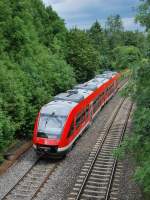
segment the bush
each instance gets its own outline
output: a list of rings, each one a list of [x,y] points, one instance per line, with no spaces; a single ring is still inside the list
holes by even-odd
[[[150,126],[150,89],[149,90],[150,82],[150,61],[144,59],[144,60],[137,65],[140,67],[135,68],[131,68],[134,69],[134,73],[132,75],[132,82],[131,80],[132,86],[131,84],[128,91],[128,95],[132,97],[136,104],[136,111],[134,112],[133,121],[133,135],[122,143],[121,147],[117,152],[116,154],[124,155],[124,151],[130,152],[136,160],[137,166],[134,177],[141,187],[146,195],[150,196],[150,132],[149,134]]]
[[[126,69],[126,68],[131,66],[135,63],[136,63],[140,60],[141,56],[140,52],[138,48],[133,46],[122,46],[118,47],[117,46],[114,50],[113,48],[113,55],[114,59],[113,63],[113,67],[120,70],[121,69]]]

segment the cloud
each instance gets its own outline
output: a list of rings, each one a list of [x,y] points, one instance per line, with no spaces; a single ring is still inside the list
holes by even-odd
[[[65,19],[66,23],[69,28],[72,27],[76,26],[76,25],[81,28],[89,27],[96,19],[103,23],[104,25],[104,22],[107,18],[108,16],[116,14],[120,14],[123,19],[125,26],[126,29],[135,29],[137,25],[133,25],[134,23],[133,17],[135,14],[135,12],[133,8],[137,7],[139,0],[88,0],[43,0],[46,5],[52,5],[53,9],[58,12],[59,15],[64,19]]]
[[[141,27],[139,23],[135,23],[134,17],[125,17],[127,18],[122,18],[123,24],[126,30],[141,30],[141,31],[145,29]]]

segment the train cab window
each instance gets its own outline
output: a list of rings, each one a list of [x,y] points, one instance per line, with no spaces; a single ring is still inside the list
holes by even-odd
[[[66,137],[69,137],[73,134],[74,130],[74,119],[73,122],[71,124],[70,129],[68,133],[68,136]]]

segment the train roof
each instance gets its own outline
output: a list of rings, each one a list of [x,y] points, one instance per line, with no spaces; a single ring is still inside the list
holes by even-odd
[[[102,73],[109,74],[117,74],[119,72],[107,70]]]
[[[71,90],[66,91],[68,92],[57,94],[54,98],[54,100],[45,105],[41,108],[40,113],[44,114],[60,116],[68,116],[68,115],[73,108],[81,101],[95,91],[95,90],[106,82],[117,74],[118,74],[117,72],[107,71],[106,71],[102,74],[98,75],[93,79],[85,83],[77,85]]]
[[[93,92],[89,90],[79,89],[71,89],[73,90],[68,90],[68,92],[76,94],[80,94],[81,95],[85,98],[91,94]]]
[[[64,100],[76,102],[79,102],[84,99],[84,96],[81,94],[74,91],[70,92],[72,91],[68,91],[65,93],[61,93],[55,96],[54,99],[57,100]]]
[[[51,115],[62,116],[67,116],[72,109],[77,105],[77,103],[69,101],[55,100],[57,101],[53,101],[45,105],[41,108],[40,113],[45,114]]]
[[[110,79],[114,77],[116,75],[114,74],[106,73],[102,73],[104,74],[96,75],[96,78],[101,78]]]
[[[95,84],[99,87],[104,84],[104,83],[108,81],[108,78],[101,77],[97,77],[93,79],[88,82],[93,83]]]
[[[98,87],[96,83],[93,83],[89,81],[90,82],[82,83],[84,84],[79,84],[74,87],[76,89],[81,89],[86,90],[95,91]]]
[[[112,71],[104,71],[102,74],[96,75],[96,78],[105,78],[109,79],[113,78],[117,73],[118,75],[118,72]]]

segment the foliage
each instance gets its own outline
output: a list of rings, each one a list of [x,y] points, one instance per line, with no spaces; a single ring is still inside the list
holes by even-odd
[[[130,66],[139,61],[141,57],[141,56],[140,52],[138,48],[133,46],[119,46],[113,49],[113,54],[114,62],[113,64],[116,69],[118,68],[119,69],[125,69]]]
[[[68,49],[67,60],[70,65],[73,66],[75,72],[76,78],[78,82],[84,82],[92,78],[99,69],[100,64],[100,60],[99,55],[95,48],[93,46],[86,32],[76,28],[69,31],[67,39],[68,43]]]
[[[136,16],[136,21],[140,22],[141,25],[146,27],[146,30],[149,30],[150,28],[150,1],[148,0],[141,0],[141,3],[138,8],[138,12]]]
[[[92,43],[95,48],[100,54],[101,55],[106,55],[108,48],[107,38],[106,38],[104,29],[103,29],[98,21],[96,21],[96,22],[92,24],[91,28],[89,29],[87,33],[88,33],[90,40],[91,38]]]
[[[146,40],[145,34],[143,32],[135,31],[126,31],[123,33],[123,37],[124,45],[127,46],[133,46],[139,48],[140,52],[144,55],[142,56],[145,56]]]
[[[150,137],[149,133],[150,127],[150,99],[149,101],[150,92],[149,88],[150,84],[150,78],[149,80],[150,72],[150,62],[147,64],[145,64],[140,67],[137,72],[136,79],[136,90],[134,95],[133,96],[137,103],[137,109],[134,116],[134,133],[136,136],[140,136],[139,142],[135,145],[134,149],[132,149],[135,154],[135,155],[137,162],[137,169],[135,175],[135,180],[139,182],[139,183],[142,187],[145,193],[149,193],[150,195],[150,167],[149,169],[150,163]]]
[[[147,34],[144,34],[136,32],[124,32],[124,39],[125,45],[130,45],[134,46],[135,50],[132,49],[126,59],[134,58],[132,60],[137,61],[131,63],[129,59],[130,69],[132,73],[130,83],[125,92],[127,95],[131,97],[136,104],[136,109],[133,116],[133,134],[124,141],[119,149],[115,153],[116,155],[120,154],[122,158],[126,151],[131,153],[135,159],[137,165],[134,176],[135,181],[139,184],[144,192],[144,199],[149,199],[150,193],[150,136],[149,132],[150,128],[150,87],[150,55],[149,51],[150,47],[150,16],[150,0],[142,0],[137,12],[136,20],[142,25],[146,27]],[[118,55],[120,61],[122,61]]]
[[[115,33],[113,32],[119,33],[117,32],[122,32],[124,28],[123,29],[123,25],[120,15],[116,14],[118,15],[112,15],[107,18],[106,27],[108,31],[109,29],[109,32]]]
[[[113,15],[115,16],[110,16],[107,18],[106,25],[106,34],[109,46],[109,51],[110,51],[116,47],[118,46],[122,46],[124,44],[123,41],[123,32],[124,28],[123,27],[123,23],[121,18],[120,15]]]
[[[120,148],[115,154],[118,155],[118,154],[122,157],[125,153],[127,151],[131,153],[135,159],[137,164],[137,167],[134,176],[135,180],[139,183],[145,194],[149,196],[150,192],[150,167],[149,169],[150,163],[150,137],[149,133],[150,127],[150,99],[149,101],[150,92],[149,88],[150,84],[150,61],[145,59],[142,60],[142,61],[138,63],[138,67],[136,66],[135,68],[135,66],[131,68],[132,72],[132,79],[127,91],[128,95],[135,101],[136,105],[136,109],[134,113],[133,120],[133,135],[127,138],[122,144]]]
[[[100,68],[101,70],[110,69],[111,67],[111,60],[109,56],[110,52],[109,54],[109,48],[108,39],[106,35],[105,30],[103,29],[98,21],[96,21],[96,22],[92,24],[91,28],[87,31],[89,37],[93,45],[93,46],[96,50],[99,55],[100,63]]]
[[[32,133],[34,120],[37,113],[41,106],[49,101],[52,96],[71,87],[75,82],[74,72],[71,66],[67,64],[65,60],[66,52],[66,36],[67,30],[62,19],[59,18],[57,14],[53,11],[51,7],[45,7],[41,0],[28,0],[30,1],[22,0],[18,1],[14,0],[4,0],[0,2],[0,37],[1,41],[0,46],[0,72],[1,76],[0,81],[0,150],[2,150],[9,144],[10,144],[14,137],[18,136],[22,137],[31,135]]]

